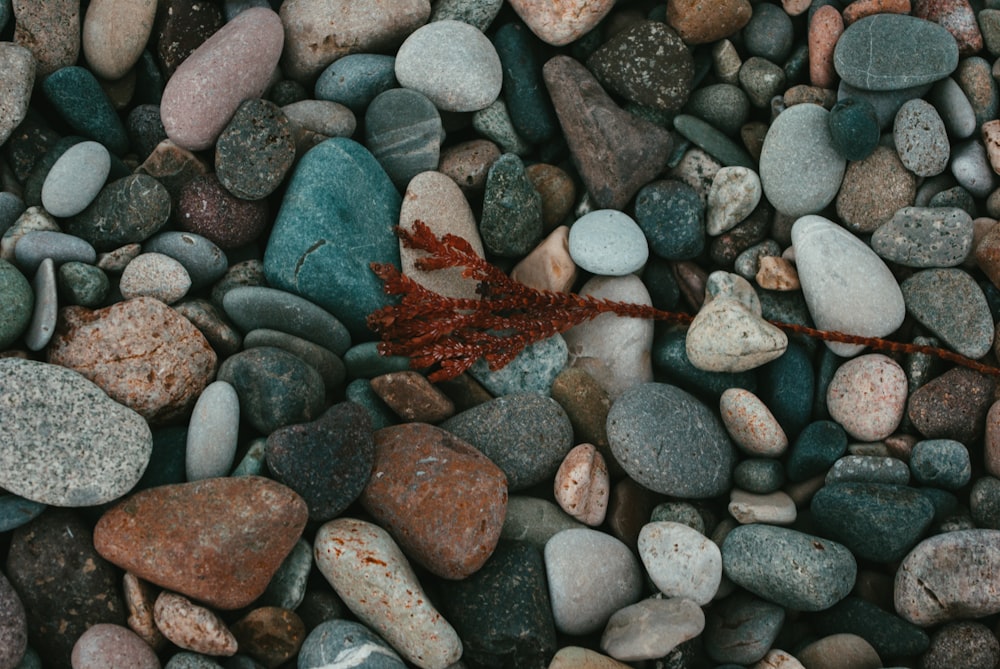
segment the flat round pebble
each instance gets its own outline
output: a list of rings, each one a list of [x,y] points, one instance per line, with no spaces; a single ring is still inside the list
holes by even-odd
[[[447,19],[428,24],[417,29],[403,42],[396,54],[395,69],[396,78],[402,86],[423,93],[442,111],[466,112],[484,109],[498,97],[502,82],[502,70],[500,60],[491,42],[475,27],[463,22]]]
[[[310,631],[299,650],[297,662],[300,669],[321,669],[350,662],[365,669],[404,669],[405,665],[394,650],[370,629],[359,623],[347,620],[330,620],[322,623]]]
[[[185,597],[164,590],[157,598],[154,607],[154,619],[157,626],[169,641],[181,648],[212,656],[229,656],[235,654],[238,646],[237,640],[222,620],[209,609],[194,603]]]
[[[191,277],[180,262],[164,254],[147,252],[139,255],[128,264],[122,274],[119,285],[123,298],[151,297],[170,304],[184,297],[191,287]]]
[[[315,84],[315,95],[318,100],[330,101],[345,105],[356,114],[362,112],[377,95],[396,85],[394,56],[374,53],[356,53],[346,55],[330,64],[320,75]]]
[[[267,225],[267,203],[263,201],[252,202],[238,198],[225,189],[214,175],[196,176],[182,186],[179,196],[176,215],[182,230],[200,235],[223,249],[237,248],[257,239]]]
[[[704,638],[706,653],[717,662],[750,665],[763,658],[774,642],[785,619],[785,610],[779,606],[759,598],[747,592],[739,592],[722,601],[724,606],[714,607],[707,612]]]
[[[231,471],[238,443],[239,429],[239,399],[234,388],[224,381],[216,381],[205,387],[194,406],[187,435],[185,464],[187,479],[191,481],[227,475]]]
[[[103,186],[109,174],[111,165],[110,154],[102,144],[92,141],[84,141],[71,147],[63,153],[49,171],[42,186],[41,196],[42,204],[48,212],[57,217],[71,217],[83,211],[94,199]]]
[[[269,195],[280,186],[294,161],[296,152],[288,117],[276,104],[265,100],[251,99],[242,102],[216,140],[215,166],[217,178],[228,191],[237,197],[246,200],[259,200]]]
[[[696,257],[705,247],[705,203],[694,188],[678,180],[657,180],[646,185],[636,194],[635,211],[635,220],[645,235],[651,252],[667,260],[683,260]]]
[[[159,669],[160,665],[155,653],[140,637],[126,627],[105,623],[91,626],[77,641],[73,648],[72,657],[73,669],[110,669],[120,667],[133,667],[137,669]]]
[[[709,603],[716,596],[722,577],[722,559],[718,546],[700,532],[680,523],[662,521],[645,524],[639,534],[638,553],[649,577],[660,591],[669,598],[681,598],[690,600],[701,606]]]
[[[632,218],[621,212],[613,210],[598,210],[585,215],[573,223],[569,235],[569,248],[570,254],[576,264],[587,271],[597,274],[615,276],[628,274],[642,267],[648,257],[648,248],[641,230]]]
[[[876,441],[893,434],[903,417],[908,391],[906,375],[898,363],[881,354],[868,354],[848,361],[839,367],[828,387],[826,401],[831,418],[841,424],[851,436],[862,441]]]
[[[753,392],[740,388],[729,388],[720,396],[720,410],[723,423],[727,431],[738,447],[748,454],[763,457],[780,457],[788,447],[788,439],[780,424],[764,403]]]
[[[296,335],[320,345],[338,355],[343,355],[350,346],[350,336],[342,324],[330,313],[309,301],[295,294],[263,286],[244,286],[234,288],[226,293],[222,303],[226,313],[240,329],[246,332],[261,328],[274,329]]]

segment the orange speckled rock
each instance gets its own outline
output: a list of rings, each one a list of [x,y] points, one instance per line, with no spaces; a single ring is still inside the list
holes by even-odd
[[[250,477],[205,479],[196,482],[162,486],[140,492],[107,511],[98,522],[94,531],[94,547],[104,558],[143,579],[220,609],[234,609],[246,606],[262,594],[271,579],[302,533],[308,517],[305,501],[290,489],[270,479]]]
[[[780,457],[787,450],[789,442],[784,430],[769,409],[759,397],[746,389],[738,388],[729,388],[720,396],[720,414],[725,428],[739,448],[752,457]]]
[[[211,656],[230,656],[235,654],[238,646],[236,639],[221,619],[208,609],[193,603],[185,597],[169,592],[161,592],[156,601],[154,608],[154,618],[157,626],[169,640],[180,648]]]
[[[746,25],[752,14],[752,8],[749,0],[670,0],[667,5],[666,21],[687,44],[702,44],[714,42],[734,34]]]
[[[883,13],[909,14],[911,10],[911,5],[910,0],[856,0],[847,6],[843,14],[843,18],[845,25],[849,25],[858,20],[867,16]]]
[[[134,410],[152,423],[166,422],[187,412],[214,376],[217,357],[207,340],[191,322],[160,301],[148,296],[120,302],[100,310],[91,310],[81,307],[67,307],[61,311],[59,323],[48,350],[48,362],[66,367],[78,372],[96,384],[115,400]]]
[[[607,466],[601,453],[591,444],[584,443],[576,446],[567,454],[555,476],[554,487],[554,496],[561,508],[577,520],[592,527],[596,527],[602,524],[605,518],[610,494],[610,481]]]
[[[407,555],[438,576],[450,579],[462,579],[477,571],[493,552],[499,539],[506,511],[507,497],[507,479],[500,469],[470,444],[439,428],[421,423],[411,423],[384,428],[375,432],[376,455],[371,477],[361,497],[361,504],[396,540]]]
[[[949,31],[955,38],[959,48],[959,56],[967,56],[980,52],[983,47],[983,38],[977,21],[975,12],[968,0],[913,0],[913,15],[941,25]]]
[[[838,10],[831,5],[825,5],[817,9],[810,22],[808,32],[809,70],[811,83],[815,86],[826,88],[833,88],[838,80],[833,62],[833,56],[836,43],[845,28],[845,22]]]

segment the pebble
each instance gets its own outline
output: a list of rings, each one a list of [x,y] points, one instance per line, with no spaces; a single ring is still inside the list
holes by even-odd
[[[185,296],[191,287],[191,278],[181,263],[167,255],[147,252],[139,255],[128,264],[122,274],[119,284],[122,296],[125,300],[141,297],[150,297],[170,305]]]
[[[573,0],[568,3],[556,6],[537,0],[512,0],[511,6],[533,33],[545,43],[555,46],[562,46],[581,38],[592,30],[613,8],[614,2],[610,0],[599,0],[595,2],[587,2],[583,0]]]
[[[281,185],[292,166],[296,155],[296,149],[291,124],[288,117],[282,109],[270,101],[257,99],[249,99],[241,102],[215,140],[215,174],[221,184],[233,195],[240,199],[253,201],[267,197]]]
[[[700,635],[705,626],[705,617],[700,607],[690,600],[678,598],[674,599],[659,599],[651,598],[626,607],[615,612],[609,620],[601,639],[601,648],[614,658],[627,661],[648,660],[666,656],[679,645]]]
[[[501,545],[504,540],[523,541],[542,549],[550,538],[564,529],[579,528],[585,527],[556,505],[541,498],[516,495],[511,495],[508,499],[507,512],[501,534]]]
[[[877,228],[872,235],[870,243],[873,250],[881,257],[889,261],[909,267],[921,268],[940,267],[952,267],[963,263],[973,249],[974,239],[974,229],[972,217],[962,209],[943,207],[903,207],[895,212],[890,220]]]
[[[152,177],[144,174],[135,174],[111,182],[104,187],[93,202],[79,214],[67,220],[64,231],[82,238],[90,243],[99,251],[110,251],[126,244],[144,241],[167,223],[171,206],[169,194],[162,184]]]
[[[947,438],[969,443],[981,434],[985,416],[991,404],[995,385],[992,379],[968,369],[956,367],[929,381],[911,393],[907,409],[907,416],[919,433],[930,439]]]
[[[740,87],[727,83],[715,83],[692,90],[685,107],[688,113],[706,122],[731,137],[738,135],[741,128],[748,118],[750,110],[750,102],[746,93]]]
[[[236,198],[220,184],[216,175],[195,176],[182,186],[178,196],[176,218],[182,230],[205,238],[224,250],[236,249],[256,240],[268,225],[266,201],[253,202]]]
[[[788,344],[787,335],[735,298],[723,296],[706,303],[699,311],[689,328],[686,340],[686,353],[692,365],[705,371],[738,373],[754,369],[773,361],[784,353]]]
[[[305,625],[300,617],[293,611],[271,606],[263,606],[253,610],[232,625],[231,630],[237,641],[240,653],[247,655],[265,667],[274,669],[295,658],[306,635]]]
[[[94,200],[104,185],[110,171],[111,161],[109,152],[102,144],[92,141],[83,141],[71,147],[59,157],[46,176],[41,191],[41,203],[49,213],[57,217],[70,217],[80,213]]]
[[[983,198],[988,196],[996,186],[996,176],[991,167],[987,157],[986,150],[980,141],[973,139],[955,145],[952,150],[952,158],[950,168],[952,174],[958,183],[976,197]]]
[[[653,491],[684,498],[701,498],[714,497],[727,491],[730,485],[732,469],[735,465],[735,451],[720,421],[695,397],[675,386],[652,382],[635,386],[625,391],[614,403],[609,411],[607,427],[609,442],[615,457],[632,479]],[[676,422],[673,417],[685,416],[684,422]]]
[[[316,100],[335,102],[344,105],[355,114],[361,114],[376,96],[396,86],[395,69],[395,57],[390,55],[369,53],[357,53],[346,55],[336,60],[323,70],[316,81],[314,89]]]
[[[934,84],[929,97],[950,135],[958,139],[964,139],[972,136],[978,126],[976,115],[968,98],[953,77],[947,77]]]
[[[808,30],[807,39],[809,51],[809,77],[812,84],[826,88],[832,88],[836,82],[837,76],[833,62],[833,56],[836,43],[845,28],[843,18],[837,8],[831,5],[825,5],[816,8],[811,14]]]
[[[948,532],[924,539],[904,558],[897,571],[893,593],[895,609],[902,618],[922,628],[957,620],[984,617],[1000,611],[1000,593],[991,587],[988,575],[1000,549],[1000,531],[985,529],[967,529]]]
[[[278,62],[284,41],[282,22],[274,11],[262,7],[247,9],[213,34],[177,67],[163,91],[161,117],[168,137],[179,146],[194,151],[205,149],[213,145],[244,99],[260,98]]]
[[[136,634],[150,647],[155,650],[162,649],[167,642],[155,624],[153,610],[155,605],[156,593],[151,585],[132,574],[126,572],[122,579],[122,586],[123,594],[128,613],[127,623],[130,630]]]
[[[215,479],[161,486],[139,492],[104,513],[94,531],[94,546],[105,559],[145,580],[215,608],[227,610],[245,607],[263,593],[269,581],[302,533],[307,520],[306,504],[296,493],[274,481],[254,476]]]
[[[237,641],[222,619],[207,608],[196,604],[187,598],[171,592],[164,591],[159,594],[154,605],[154,619],[157,627],[163,634],[165,638],[180,648],[212,656],[230,656],[236,653],[238,645]]]
[[[782,606],[802,611],[819,611],[828,608],[849,594],[854,585],[857,571],[855,558],[847,548],[838,543],[792,529],[760,524],[738,526],[728,534],[721,547],[724,574],[738,585],[763,598]]]
[[[787,85],[786,77],[783,69],[769,60],[755,56],[749,57],[739,71],[738,81],[740,85],[747,93],[753,106],[759,109],[768,107],[771,100],[780,95]]]
[[[759,175],[764,194],[772,205],[780,212],[795,217],[817,213],[833,201],[837,195],[846,167],[846,161],[835,149],[829,128],[829,112],[817,105],[804,104],[791,107],[780,113],[767,131],[760,157]]]
[[[468,371],[469,375],[491,395],[500,396],[524,392],[547,393],[555,378],[566,366],[568,359],[568,348],[562,336],[554,335],[546,339],[528,346],[501,370],[489,370],[487,363],[481,359],[476,361]]]
[[[107,623],[100,623],[89,628],[78,640],[73,649],[71,658],[74,669],[97,669],[121,664],[139,669],[157,669],[161,666],[153,650],[137,635],[126,627]]]
[[[831,669],[835,667],[848,669],[877,669],[884,666],[880,657],[873,647],[864,639],[858,635],[848,634],[835,634],[814,641],[798,651],[796,656],[804,666],[819,669]]]
[[[749,169],[755,166],[755,161],[742,147],[716,128],[696,117],[685,114],[679,114],[674,119],[674,128],[683,138],[688,140],[724,165],[744,167]]]
[[[379,94],[368,106],[364,117],[366,145],[388,174],[398,189],[404,190],[412,178],[425,171],[436,169],[439,159],[441,141],[444,135],[440,115],[432,102],[418,90],[395,88]]]
[[[81,46],[86,62],[96,75],[106,80],[118,80],[125,76],[140,58],[152,31],[157,5],[153,0],[135,0],[120,2],[106,0],[89,5],[83,20]]]
[[[455,406],[445,393],[432,384],[423,374],[410,370],[406,370],[377,376],[371,380],[371,389],[405,422],[437,423],[450,417],[455,414]]]
[[[792,228],[792,240],[795,250],[796,267],[810,313],[817,328],[865,336],[885,336],[895,331],[902,323],[905,313],[905,304],[899,287],[888,268],[870,247],[838,225],[820,216],[806,216],[797,220]],[[857,354],[863,347],[858,345],[827,342],[827,347],[839,355]]]
[[[510,275],[516,282],[541,290],[548,290],[556,292],[569,292],[579,276],[577,268],[570,255],[568,246],[569,230],[568,226],[558,226],[512,269]]]
[[[236,353],[240,350],[243,344],[243,338],[227,319],[221,309],[208,300],[201,298],[192,298],[175,304],[171,307],[190,321],[199,329],[219,356],[227,357]]]
[[[351,663],[367,669],[404,669],[406,665],[385,641],[367,627],[354,621],[336,619],[325,621],[316,626],[306,637],[299,650],[297,664],[300,669],[322,669],[326,667],[348,667]]]
[[[869,101],[859,97],[843,97],[831,109],[828,118],[828,123],[832,144],[841,156],[850,161],[862,160],[870,156],[878,146],[880,135],[880,123],[875,109]]]
[[[797,512],[794,500],[786,493],[779,490],[768,493],[754,493],[734,488],[730,495],[730,501],[727,508],[729,514],[741,524],[762,523],[773,525],[790,525],[797,519]]]
[[[893,141],[901,161],[908,170],[921,177],[929,177],[943,173],[947,167],[950,151],[950,147],[945,123],[935,107],[928,102],[918,98],[905,102],[896,114],[893,130]]]
[[[57,70],[44,79],[41,87],[46,97],[55,109],[71,128],[84,137],[100,142],[113,154],[120,156],[126,152],[128,145],[128,138],[123,124],[111,102],[92,73],[83,67],[71,65]]]
[[[899,153],[888,147],[877,147],[873,153],[865,159],[851,163],[846,170],[836,201],[836,210],[844,227],[857,234],[866,234],[872,232],[890,219],[898,209],[915,204],[917,179],[901,162]],[[877,182],[877,189],[871,186]]]
[[[556,473],[554,483],[554,495],[559,506],[571,516],[588,526],[595,527],[603,523],[607,509],[610,491],[610,482],[607,466],[601,453],[591,444],[584,443],[576,446],[567,454]]]
[[[731,166],[722,168],[716,173],[708,194],[707,206],[706,233],[715,236],[731,229],[750,215],[759,203],[762,193],[759,176],[753,170],[743,167]]]
[[[0,105],[0,144],[4,144],[26,117],[35,79],[35,61],[30,50],[22,46],[6,41],[0,49],[0,62],[3,72],[0,76],[0,84],[8,95]]]
[[[336,102],[325,100],[314,100],[306,99],[284,105],[281,110],[288,119],[295,145],[295,155],[300,155],[325,139],[335,136],[351,137],[357,128],[357,120],[355,115],[348,107]]]
[[[14,250],[14,255],[18,265],[27,273],[32,274],[36,272],[46,258],[51,259],[54,264],[62,265],[67,262],[78,262],[92,264],[97,260],[97,254],[93,247],[85,241],[74,236],[59,232],[43,230],[28,231],[19,239]]]
[[[763,658],[776,639],[785,619],[785,609],[742,590],[724,600],[724,606],[714,607],[707,612],[704,635],[705,649],[711,659],[723,664],[751,665]]]
[[[0,303],[0,350],[4,350],[14,343],[29,326],[34,308],[35,297],[30,284],[21,272],[10,262],[0,259],[0,294],[4,298]]]
[[[0,531],[6,532],[17,528],[31,521],[47,508],[47,505],[29,500],[14,494],[2,494],[0,498]]]
[[[908,391],[906,375],[899,364],[882,354],[866,354],[848,361],[838,368],[827,389],[826,402],[831,418],[843,426],[850,436],[861,441],[871,442],[886,438],[894,432],[903,418]]]
[[[641,230],[634,219],[619,211],[605,209],[591,212],[575,221],[569,231],[568,243],[570,255],[578,267],[595,274],[610,276],[620,276],[629,274],[641,268],[648,258],[648,247]]]
[[[356,519],[342,517],[325,523],[317,532],[314,549],[317,567],[347,606],[359,619],[389,643],[402,657],[423,669],[445,669],[460,659],[464,647],[455,630],[431,604],[406,558],[388,533],[377,525]]]
[[[472,117],[472,126],[482,137],[497,144],[504,153],[512,153],[519,156],[528,155],[533,147],[522,137],[518,133],[513,123],[508,106],[502,99],[499,98],[486,107],[475,112]]]
[[[688,44],[707,44],[734,35],[748,23],[752,14],[752,8],[749,0],[725,0],[713,7],[712,17],[703,12],[703,6],[695,0],[682,0],[667,7],[666,21],[681,37]]]
[[[192,481],[216,477],[226,476],[232,468],[238,444],[239,422],[239,399],[234,388],[224,381],[215,381],[205,387],[194,406],[188,428],[185,462],[187,480]]]
[[[483,211],[479,227],[484,248],[490,253],[504,257],[520,257],[531,251],[542,239],[543,229],[541,196],[534,188],[527,174],[523,161],[515,154],[505,153],[498,158],[489,169],[483,197]]]
[[[708,604],[715,596],[722,580],[722,559],[718,546],[700,532],[680,523],[665,521],[647,523],[643,526],[638,536],[638,554],[650,578],[661,593],[669,598],[689,600],[700,606]]]
[[[826,477],[826,484],[854,482],[859,483],[879,483],[905,485],[909,483],[910,476],[909,469],[904,461],[893,457],[870,455],[847,455],[838,459],[829,470]]]
[[[71,65],[77,61],[80,49],[80,8],[72,1],[62,1],[40,5],[20,1],[12,4],[12,15],[14,19],[14,42],[30,50],[36,62],[37,76],[41,78],[66,65]]]
[[[544,553],[545,566],[554,621],[557,631],[572,635],[590,634],[601,630],[616,611],[639,600],[642,594],[642,571],[639,562],[626,545],[610,535],[591,529],[566,529],[556,534],[545,544]]]
[[[634,213],[636,222],[645,234],[651,252],[667,260],[683,260],[697,257],[705,248],[705,203],[694,188],[678,180],[655,180],[642,187],[636,196]]]
[[[850,24],[838,40],[834,53],[834,64],[837,72],[846,84],[866,90],[880,91],[895,90],[931,83],[951,74],[958,65],[958,47],[952,35],[942,26],[920,18],[899,14],[879,14],[859,19]]]
[[[181,651],[176,654],[164,665],[164,669],[221,669],[222,665],[201,654],[193,653],[185,651]]]
[[[28,637],[26,614],[23,603],[7,578],[0,574],[0,643],[0,666],[7,667],[17,667],[27,649]]]
[[[944,344],[962,355],[974,359],[980,358],[990,351],[994,337],[993,320],[984,294],[971,275],[959,268],[922,270],[902,282],[901,287],[908,311],[917,320],[942,340]]]
[[[239,286],[228,291],[223,299],[223,309],[236,326],[245,332],[261,329],[273,329],[300,337],[317,344],[337,355],[343,355],[350,346],[350,336],[340,321],[320,307],[294,294],[263,286]]]
[[[734,470],[734,483],[737,487],[750,493],[767,494],[774,492],[781,488],[785,481],[785,474],[783,466],[779,461],[767,458],[752,458],[741,461]]]
[[[183,61],[222,26],[224,18],[220,7],[216,5],[207,7],[202,3],[191,0],[164,0],[163,12],[155,26],[151,41],[155,49],[158,64],[167,76],[172,76]],[[162,80],[159,87],[162,94]]]
[[[25,344],[29,350],[36,351],[42,350],[51,341],[56,329],[58,315],[57,311],[58,307],[57,286],[54,264],[51,258],[46,258],[39,266],[32,281],[32,289],[35,296],[34,308],[31,320],[24,334]]]
[[[888,663],[893,658],[899,658],[921,654],[927,649],[929,641],[928,636],[918,627],[869,601],[850,595],[829,609],[815,614],[813,618],[820,633],[829,635],[846,633],[863,637]]]
[[[915,482],[923,485],[953,490],[960,488],[970,481],[971,473],[970,457],[965,445],[952,439],[928,439],[916,443],[913,448],[909,463]]]

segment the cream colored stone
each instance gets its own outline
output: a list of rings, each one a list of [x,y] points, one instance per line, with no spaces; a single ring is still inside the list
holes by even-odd
[[[579,444],[566,455],[555,476],[554,485],[554,495],[557,502],[564,511],[577,520],[592,527],[599,526],[605,519],[610,493],[610,482],[608,469],[603,457],[592,444]]]
[[[238,645],[236,639],[222,620],[209,609],[194,603],[186,597],[164,590],[157,598],[154,608],[154,618],[156,625],[167,639],[181,648],[212,656],[230,656],[236,653]]]
[[[569,292],[576,280],[578,273],[576,265],[569,254],[568,243],[569,226],[559,226],[514,267],[511,273],[511,278],[532,288],[557,292]]]
[[[762,523],[777,525],[789,525],[796,520],[797,512],[794,500],[786,493],[782,491],[777,491],[767,494],[756,494],[738,489],[732,489],[728,509],[729,513],[741,524]]]
[[[590,31],[605,17],[615,4],[615,0],[509,0],[509,3],[533,33],[544,42],[554,46],[562,46],[574,41]]]

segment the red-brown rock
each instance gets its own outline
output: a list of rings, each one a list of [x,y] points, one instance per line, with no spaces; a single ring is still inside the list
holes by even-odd
[[[240,652],[251,657],[268,669],[275,669],[295,657],[306,636],[306,628],[300,617],[293,611],[278,607],[264,607],[255,609],[233,625],[231,629],[239,644]]]
[[[983,47],[983,38],[977,21],[975,12],[968,0],[913,0],[913,15],[936,23],[947,29],[955,38],[959,48],[960,56],[968,56],[979,52]]]
[[[731,36],[746,25],[752,14],[752,6],[748,0],[671,0],[667,4],[666,21],[680,36],[688,44],[703,44],[713,42]]]
[[[262,594],[274,574],[301,535],[309,513],[302,498],[286,486],[266,478],[250,477],[207,479],[195,482],[163,486],[143,491],[118,504],[103,515],[94,530],[94,546],[105,559],[153,583],[220,609],[234,609],[246,606]]]
[[[462,579],[477,571],[493,552],[499,539],[506,511],[507,489],[506,477],[500,469],[470,444],[439,428],[420,422],[382,428],[375,433],[376,456],[372,475],[361,497],[361,503],[377,522],[390,532],[407,555],[438,576],[450,579]]]
[[[207,340],[192,323],[159,300],[141,296],[96,311],[80,307],[67,307],[61,311],[57,331],[48,348],[48,362],[75,370],[99,386],[112,398],[139,413],[150,422],[161,423],[185,415],[214,376],[217,357]]]
[[[907,414],[914,427],[928,439],[943,438],[954,439],[968,445],[975,441],[982,435],[986,416],[992,403],[995,384],[993,378],[966,368],[956,367],[930,381],[911,394],[907,410]]]

